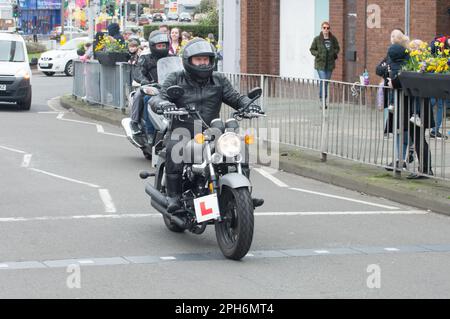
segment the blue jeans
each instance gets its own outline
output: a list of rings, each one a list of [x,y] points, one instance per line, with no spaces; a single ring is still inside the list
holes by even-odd
[[[437,108],[436,123],[436,127],[432,128],[431,132],[435,134],[438,132],[442,124],[444,112],[444,100],[442,99],[438,99],[432,98],[431,101],[431,107],[435,107],[437,101]],[[446,104],[448,108],[450,105],[450,100],[446,100]]]
[[[151,96],[146,95],[144,98],[144,117],[147,134],[154,134],[155,130],[155,129],[149,117],[148,108],[148,103],[151,98]]]
[[[332,73],[334,71],[328,70],[317,70],[319,77],[322,81],[322,79],[329,80],[331,79]],[[321,101],[322,100],[323,92],[323,83],[324,82],[320,81],[320,91],[319,96]],[[327,99],[328,95],[328,88],[329,82],[325,82],[325,99]]]

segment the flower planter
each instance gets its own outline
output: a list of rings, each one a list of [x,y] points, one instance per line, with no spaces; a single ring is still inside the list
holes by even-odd
[[[114,66],[118,62],[127,62],[128,60],[128,53],[114,52],[96,52],[96,57],[100,64],[106,66]]]
[[[450,74],[421,73],[411,72],[406,72],[404,71],[399,74],[399,79],[401,83],[403,89],[406,95],[411,96],[425,98],[431,98],[450,99]]]

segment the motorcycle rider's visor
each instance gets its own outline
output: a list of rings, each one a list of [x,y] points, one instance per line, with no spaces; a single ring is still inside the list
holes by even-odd
[[[150,40],[151,42],[156,44],[158,43],[162,43],[169,42],[169,39],[167,34],[160,34],[153,36]]]
[[[215,56],[215,51],[210,43],[201,41],[203,42],[197,42],[187,46],[184,50],[184,54],[188,57],[190,58],[196,56]]]

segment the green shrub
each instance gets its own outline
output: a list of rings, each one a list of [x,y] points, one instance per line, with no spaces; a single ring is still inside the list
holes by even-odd
[[[47,48],[43,45],[38,43],[30,42],[26,42],[26,44],[27,50],[29,54],[40,53],[47,51]]]
[[[169,26],[170,28],[175,27],[180,28],[181,32],[186,31],[191,33],[194,37],[197,37],[206,38],[210,32],[214,34],[216,39],[218,38],[218,25],[208,25],[188,24],[177,24],[179,25]],[[147,25],[149,26],[144,26],[144,36],[147,40],[149,36],[152,31],[157,30],[159,29],[159,25]]]

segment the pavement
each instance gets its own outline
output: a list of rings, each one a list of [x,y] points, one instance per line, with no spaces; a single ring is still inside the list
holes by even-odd
[[[404,172],[402,177],[398,177],[382,168],[336,157],[328,156],[327,161],[323,162],[319,153],[283,145],[280,148],[280,170],[359,192],[365,194],[380,197],[433,212],[450,215],[450,182],[438,179],[414,180],[407,180]],[[70,95],[64,95],[59,100],[61,106],[74,112],[81,116],[108,123],[120,127],[121,120],[126,117],[127,109],[124,113],[117,109],[90,105],[74,98]]]

